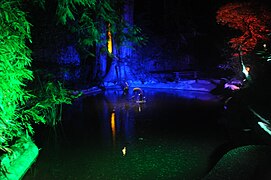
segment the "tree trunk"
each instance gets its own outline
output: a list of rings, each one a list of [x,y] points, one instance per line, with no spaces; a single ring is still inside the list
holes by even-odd
[[[115,44],[115,47],[113,41],[113,50],[114,58],[112,59],[112,63],[108,73],[103,81],[108,82],[121,82],[133,79],[132,74],[131,76],[130,68],[127,64],[127,62],[131,60],[132,54],[132,42],[126,40],[120,44]],[[128,0],[124,2],[123,11],[123,15],[122,13],[123,18],[128,24],[133,25],[134,4],[134,0]],[[129,33],[127,32],[128,30],[127,29],[123,29],[124,34],[125,33]],[[118,46],[120,48],[115,48]]]

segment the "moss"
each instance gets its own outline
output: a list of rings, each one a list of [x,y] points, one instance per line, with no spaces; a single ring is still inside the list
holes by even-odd
[[[33,164],[37,157],[39,151],[37,147],[33,142],[29,140],[23,144],[24,148],[18,148],[15,146],[11,148],[12,154],[7,154],[9,153],[4,154],[0,157],[1,161],[1,166],[4,170],[5,171],[0,171],[0,179],[3,180],[13,180],[22,179],[22,178],[30,167]]]
[[[203,180],[218,179],[250,179],[256,177],[265,176],[268,171],[267,167],[271,159],[271,147],[263,145],[249,145],[247,146],[239,147],[232,150],[225,154],[212,170],[207,175]]]

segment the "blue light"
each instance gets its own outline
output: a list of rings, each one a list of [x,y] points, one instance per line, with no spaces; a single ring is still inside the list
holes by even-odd
[[[57,60],[59,64],[64,65],[68,65],[79,66],[80,64],[80,58],[78,53],[75,47],[73,46],[75,45],[71,45],[61,49],[61,52],[60,52]]]

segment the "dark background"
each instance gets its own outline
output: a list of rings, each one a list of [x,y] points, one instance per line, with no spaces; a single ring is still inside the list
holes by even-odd
[[[134,0],[135,4],[134,23],[143,29],[149,38],[150,42],[155,42],[154,44],[159,45],[159,39],[165,43],[161,45],[165,51],[165,49],[171,49],[170,53],[167,54],[174,56],[169,58],[173,60],[179,61],[183,59],[183,55],[186,54],[193,60],[194,66],[190,68],[202,69],[203,70],[210,67],[215,67],[226,60],[225,48],[228,48],[227,42],[232,38],[241,35],[241,31],[234,30],[226,26],[222,26],[216,22],[216,14],[219,8],[228,3],[233,2],[249,2],[243,0],[235,1],[223,0],[219,1],[213,0],[203,0],[199,1],[183,0],[172,0],[168,1],[164,0],[150,0],[146,1],[142,0]],[[258,1],[249,1],[254,2],[270,7],[268,1],[262,0]]]
[[[165,53],[168,52],[168,57],[171,62],[178,61],[182,61],[184,55],[188,56],[192,61],[192,67],[184,67],[188,68],[204,69],[211,66],[216,66],[224,60],[221,56],[221,51],[230,36],[230,29],[222,26],[216,23],[216,11],[228,1],[192,1],[186,0],[180,1],[176,0],[166,1],[159,1],[152,0],[148,1],[140,0],[135,0],[135,4],[134,23],[143,29],[143,31],[149,38],[149,43],[153,42],[157,45],[162,42],[161,46]]]

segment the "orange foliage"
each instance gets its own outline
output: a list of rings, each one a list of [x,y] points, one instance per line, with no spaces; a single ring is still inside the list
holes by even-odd
[[[271,14],[262,6],[257,6],[251,3],[228,3],[220,8],[217,12],[217,16],[216,17],[217,23],[222,25],[226,25],[230,27],[241,31],[242,35],[241,36],[232,38],[229,41],[231,49],[232,48],[235,50],[241,50],[243,54],[251,52],[255,47],[260,40],[268,40],[268,33],[270,33],[270,26]]]

